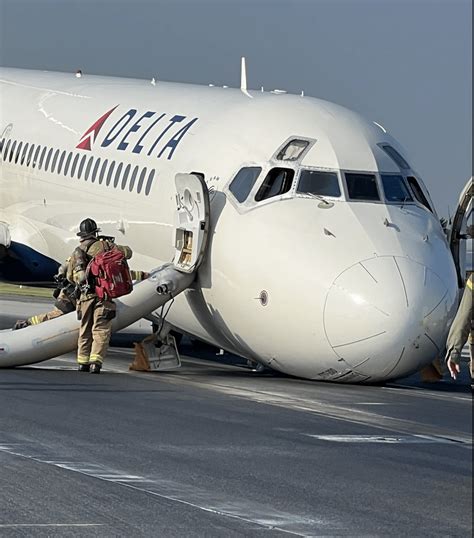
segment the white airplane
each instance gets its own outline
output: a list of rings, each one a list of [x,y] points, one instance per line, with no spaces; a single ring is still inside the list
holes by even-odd
[[[77,244],[78,222],[89,216],[98,222],[102,232],[133,248],[132,268],[149,270],[172,260],[175,252],[177,177],[204,179],[209,192],[210,208],[209,236],[207,251],[192,254],[204,257],[192,285],[176,297],[167,318],[175,329],[285,373],[311,379],[344,382],[377,382],[409,375],[442,354],[448,327],[455,314],[458,294],[457,269],[428,191],[397,142],[382,127],[339,105],[318,99],[273,92],[248,91],[244,80],[241,89],[0,68],[0,152],[2,279],[18,281],[48,280]],[[180,191],[181,214],[191,214],[201,195],[186,199]],[[137,320],[144,314],[135,304],[125,323]]]

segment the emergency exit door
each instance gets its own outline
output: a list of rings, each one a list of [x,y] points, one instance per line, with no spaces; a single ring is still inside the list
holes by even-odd
[[[175,178],[177,210],[175,216],[175,236],[174,240],[175,252],[173,263],[178,270],[188,273],[195,271],[202,261],[206,250],[209,230],[209,192],[203,177],[197,174],[177,174]]]

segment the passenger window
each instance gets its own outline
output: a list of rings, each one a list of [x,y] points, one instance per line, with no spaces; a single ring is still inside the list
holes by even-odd
[[[137,186],[137,193],[139,193],[141,192],[145,177],[147,172],[147,168],[146,167],[142,170]]]
[[[17,147],[16,155],[15,156],[14,163],[17,164],[19,159],[20,154],[23,143],[21,142],[20,142]]]
[[[22,166],[25,162],[27,151],[28,151],[29,143],[26,143],[23,148],[23,151],[21,155],[20,163]]]
[[[8,151],[11,143],[11,139],[9,139],[6,144],[5,147],[3,155],[3,161],[6,161],[7,159]]]
[[[381,174],[381,177],[385,195],[386,201],[391,202],[399,202],[403,203],[409,201],[414,201],[407,186],[402,176],[396,175]]]
[[[94,157],[90,157],[86,168],[84,180],[87,181],[88,181],[90,174],[90,173],[94,159]]]
[[[85,165],[86,160],[86,156],[84,155],[81,160],[79,165],[77,177],[79,179],[81,178]]]
[[[31,162],[32,164],[32,159],[35,148],[35,145],[31,143],[28,155],[26,162],[26,166],[30,166]]]
[[[104,179],[106,170],[108,163],[108,159],[107,159],[103,162],[102,167],[100,173],[99,180],[99,184],[103,184],[102,183]]]
[[[75,174],[78,162],[80,157],[79,154],[76,154],[74,158],[74,160],[71,167],[71,172],[70,174],[72,179],[75,175]]]
[[[424,206],[431,212],[433,211],[421,187],[415,177],[409,176],[407,180],[410,186],[417,201]]]
[[[9,162],[12,162],[13,157],[17,143],[15,140],[12,145],[9,157]]]
[[[407,162],[397,150],[391,146],[387,144],[378,144],[397,165],[401,170],[409,170],[410,166]]]
[[[101,160],[102,159],[98,158],[94,166],[93,172],[92,173],[91,182],[95,182],[100,164]]]
[[[257,202],[286,193],[291,189],[292,183],[294,176],[294,170],[285,168],[274,168],[268,172],[268,173],[257,193],[255,199]]]
[[[114,181],[114,188],[117,188],[120,180],[120,176],[122,171],[123,165],[123,163],[119,163],[115,176]]]
[[[109,186],[111,182],[113,173],[115,166],[115,161],[112,161],[108,172],[106,182],[106,186]]]
[[[123,179],[122,177],[121,190],[124,190],[126,186],[128,179],[129,174],[130,172],[131,166],[132,165],[128,164],[125,169]]]
[[[345,174],[349,198],[353,200],[374,201],[379,201],[380,197],[377,186],[376,178],[374,174],[346,173]]]
[[[237,200],[242,203],[246,200],[256,181],[262,169],[259,167],[247,167],[241,169],[236,175],[232,181],[229,187],[230,191]]]
[[[66,153],[67,152],[63,151],[60,156],[58,164],[57,171],[58,174],[61,173],[62,168],[66,154]]]
[[[129,185],[129,192],[132,192],[136,179],[139,170],[139,166],[135,166],[135,167],[132,174]]]
[[[51,166],[51,173],[54,173],[58,159],[60,151],[58,150],[56,150],[56,151],[53,158]]]
[[[150,173],[149,175],[145,189],[145,195],[148,196],[151,190],[152,185],[154,180],[155,172],[154,168]]]
[[[39,163],[38,164],[39,155],[41,150],[41,146],[39,145],[38,145],[35,152],[33,159],[32,167],[35,168]]]
[[[300,193],[314,194],[323,196],[340,197],[341,193],[337,173],[333,172],[306,170],[302,170],[298,182],[297,192]]]
[[[50,162],[51,162],[52,155],[53,153],[53,149],[51,148],[48,153],[46,160],[45,167],[45,171],[48,171]]]
[[[73,156],[72,152],[69,152],[64,167],[63,173],[65,176],[68,174],[70,163],[71,165],[72,156]]]

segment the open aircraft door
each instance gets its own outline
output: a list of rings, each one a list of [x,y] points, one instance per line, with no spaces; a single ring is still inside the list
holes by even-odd
[[[192,273],[198,268],[203,258],[206,249],[209,230],[209,196],[208,189],[203,177],[197,174],[176,174],[175,179],[177,208],[175,220],[175,254],[173,262],[175,267],[180,271],[187,273]]]
[[[472,270],[472,260],[466,258],[467,242],[472,242],[472,233],[473,191],[473,179],[471,176],[462,192],[452,222],[448,237],[451,250],[455,262],[458,275],[458,283],[460,288],[463,287],[466,279],[466,270]]]

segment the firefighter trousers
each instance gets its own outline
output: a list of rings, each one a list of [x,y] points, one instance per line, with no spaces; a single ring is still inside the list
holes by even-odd
[[[78,305],[78,310],[80,314],[80,323],[77,360],[78,364],[86,364],[96,362],[101,364],[105,357],[111,335],[112,321],[115,316],[115,311],[116,305],[111,301],[101,301],[96,297],[86,299],[81,299]]]

